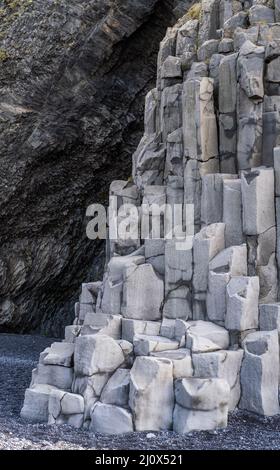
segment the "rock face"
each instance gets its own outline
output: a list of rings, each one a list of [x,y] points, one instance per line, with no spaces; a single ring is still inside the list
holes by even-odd
[[[175,0],[62,0],[55,2],[40,0],[0,1],[0,157],[1,161],[0,200],[1,223],[0,236],[0,330],[16,332],[38,331],[61,337],[64,325],[73,321],[73,304],[82,281],[102,274],[105,247],[101,243],[89,241],[85,234],[87,205],[97,202],[105,203],[110,182],[117,178],[129,178],[131,174],[131,153],[135,150],[142,131],[144,97],[155,81],[158,44],[164,35],[166,27],[174,23],[179,14],[184,14],[191,2]]]
[[[107,240],[107,263],[102,282],[83,284],[80,300],[76,305],[74,325],[66,327],[65,342],[59,347],[56,343],[41,354],[40,361],[26,394],[22,416],[33,421],[66,422],[98,432],[111,433],[172,429],[181,433],[226,427],[229,412],[237,408],[267,416],[279,414],[279,304],[278,299],[280,219],[279,158],[278,130],[280,102],[279,44],[280,40],[279,12],[272,2],[204,0],[197,4],[170,29],[159,47],[157,87],[146,96],[145,133],[133,157],[133,182],[116,181],[111,184],[110,195],[117,197],[118,207],[133,201],[139,231],[136,235]],[[67,401],[66,410],[56,402],[58,396]],[[124,223],[124,215],[119,213],[119,220]],[[148,226],[151,219],[157,226]]]

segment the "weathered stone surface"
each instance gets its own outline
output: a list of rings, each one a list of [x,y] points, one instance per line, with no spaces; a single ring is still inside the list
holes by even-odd
[[[149,321],[137,320],[122,318],[122,338],[132,343],[133,339],[136,334],[140,334],[156,336],[160,333],[161,326],[160,322],[153,321]]]
[[[161,77],[162,79],[173,78],[181,78],[182,76],[182,71],[181,62],[180,58],[172,56],[168,56],[162,65],[161,70]]]
[[[243,346],[245,350],[245,354],[241,372],[241,381],[242,389],[241,400],[239,406],[242,409],[264,415],[271,416],[279,413],[278,389],[279,375],[279,353],[278,332],[276,330],[268,332],[262,331],[248,334],[243,342]]]
[[[264,5],[256,4],[258,5],[253,5],[249,10],[249,20],[251,25],[257,24],[260,23],[274,23],[275,19],[274,10]]]
[[[261,304],[259,307],[259,320],[260,330],[266,331],[277,330],[280,334],[280,303],[272,303],[270,304]]]
[[[95,374],[91,376],[79,376],[75,377],[72,387],[72,392],[80,395],[84,398],[85,411],[84,409],[84,420],[86,421],[90,419],[91,410],[93,406],[99,399],[103,389],[109,379],[110,375],[109,373],[104,373],[100,374]]]
[[[144,120],[145,134],[150,135],[156,134],[157,114],[158,92],[156,88],[150,91],[146,96],[145,101],[145,111]]]
[[[184,378],[175,382],[175,393],[176,401],[181,407],[193,410],[209,411],[220,406],[225,408],[228,406],[229,394],[230,391],[229,386],[226,380],[214,378],[202,379],[204,378]]]
[[[233,245],[239,245],[243,242],[244,234],[243,236],[242,213],[242,207],[241,184],[241,180],[224,180],[223,191],[223,221],[225,224],[225,246],[229,247]]]
[[[207,352],[216,351],[220,349],[227,349],[229,345],[229,336],[228,331],[224,328],[215,324],[210,322],[203,321],[197,320],[199,321],[190,321],[186,323],[186,346],[194,353]]]
[[[139,334],[135,334],[133,342],[134,346],[134,352],[136,356],[147,356],[153,352],[161,352],[161,351],[177,349],[179,348],[179,344],[177,341],[166,338],[162,336],[152,336]]]
[[[64,343],[53,343],[49,349],[48,353],[45,356],[42,363],[46,365],[55,365],[69,367],[73,367],[74,344],[70,343],[62,342]]]
[[[121,325],[122,317],[119,315],[108,315],[104,313],[95,313],[91,314],[87,314],[85,318],[84,324],[81,329],[81,336],[86,335],[97,334],[106,335],[111,337],[115,339],[120,339],[121,335]]]
[[[218,149],[217,128],[216,119],[214,111],[214,103],[213,99],[214,81],[206,76],[199,79],[189,79],[184,84],[182,102],[183,100],[183,126],[184,148],[185,156],[199,160],[206,161],[218,155]]]
[[[253,168],[261,165],[262,161],[262,147],[263,125],[262,115],[263,111],[263,103],[249,98],[240,86],[238,88],[238,141],[237,150],[238,168],[239,170]]]
[[[32,370],[32,374],[31,389],[33,385],[42,384],[53,385],[53,386],[63,390],[71,390],[71,387],[73,379],[73,370],[72,368],[55,365],[44,365],[39,363],[36,369]]]
[[[78,375],[83,375],[90,376],[97,373],[113,372],[124,362],[125,358],[121,347],[114,339],[104,335],[89,335],[78,337],[75,344],[74,363],[75,373]]]
[[[181,348],[177,350],[168,350],[161,352],[152,352],[151,355],[152,357],[163,358],[167,359],[171,361],[173,365],[173,375],[174,379],[178,379],[192,376],[193,372],[192,357],[189,349]]]
[[[125,318],[129,318],[143,320],[157,320],[161,318],[160,306],[163,300],[163,293],[164,289],[163,282],[156,274],[152,266],[148,264],[144,264],[134,268],[128,268],[125,273],[122,310],[122,313]]]
[[[224,23],[224,36],[228,38],[232,38],[236,29],[239,27],[244,28],[242,27],[246,27],[247,23],[248,15],[245,11],[240,11],[230,18]]]
[[[227,287],[227,308],[225,320],[225,325],[227,329],[232,330],[243,331],[256,328],[258,327],[258,312],[259,290],[259,277],[252,277],[240,276],[238,277],[233,277],[230,281]]]
[[[65,339],[66,343],[74,343],[77,337],[80,334],[81,326],[77,325],[69,325],[65,327]]]
[[[249,98],[260,99],[264,98],[264,88],[263,84],[264,66],[264,55],[265,51],[263,47],[257,46],[248,40],[242,46],[239,53],[238,60],[238,72],[239,82],[241,87]]]
[[[223,183],[224,179],[235,179],[237,176],[229,174],[221,174],[212,174],[206,175],[202,177],[202,183],[201,206],[201,221],[202,225],[208,225],[220,222],[222,222],[223,218]]]
[[[249,172],[243,172],[241,176],[242,204],[243,202],[243,226],[244,232],[248,235],[259,235],[275,225],[274,191],[274,172],[272,168],[257,168]]]
[[[229,407],[229,411],[235,409],[239,402],[241,393],[240,380],[240,371],[244,353],[242,349],[235,351],[228,351],[222,350],[220,351],[197,354],[193,354],[192,358],[194,370],[194,377],[213,378],[220,378],[226,380],[230,386]]]
[[[83,422],[84,408],[84,400],[82,396],[76,394],[68,393],[58,390],[53,390],[50,395],[48,406],[49,417],[48,418],[48,424],[70,424],[78,428],[82,427]]]
[[[236,66],[238,54],[231,54],[227,56],[222,58],[219,67],[219,109],[220,113],[233,113],[236,111],[237,95],[237,75]]]
[[[41,384],[37,384],[31,387],[33,388],[28,388],[25,392],[24,402],[23,407],[20,414],[22,418],[35,423],[44,423],[48,421],[48,408],[49,398],[52,391],[55,387],[49,385]]]
[[[161,185],[163,182],[165,159],[166,151],[165,147],[156,136],[155,134],[143,137],[136,151],[133,155],[133,169],[132,173],[134,181],[138,188],[142,189],[146,185]]]
[[[184,60],[184,56],[189,53],[195,53],[197,46],[197,37],[199,22],[196,18],[195,20],[190,20],[185,23],[179,28],[177,37],[176,50],[176,55]]]
[[[105,434],[123,434],[133,432],[133,423],[131,414],[125,409],[120,407],[101,403],[97,402],[93,407],[91,415],[91,421],[89,429],[94,432]]]
[[[233,246],[222,251],[209,263],[209,274],[207,298],[206,305],[208,318],[212,321],[220,322],[224,324],[227,307],[226,295],[227,293],[227,286],[232,276],[236,276],[247,275],[247,249],[246,245],[242,245],[238,246]]]
[[[198,61],[204,62],[210,59],[212,55],[218,52],[219,45],[220,41],[217,39],[211,39],[209,40],[204,42],[199,48],[197,52]]]
[[[196,292],[206,292],[208,281],[208,269],[209,261],[220,251],[224,249],[225,245],[224,235],[225,229],[225,225],[221,223],[213,224],[202,229],[194,238],[194,267],[193,286]]]
[[[163,318],[173,319],[180,318],[185,320],[191,317],[192,312],[191,303],[191,291],[190,286],[178,283],[178,285],[169,290],[166,295],[164,300],[163,309]]]
[[[118,369],[111,377],[105,386],[102,391],[101,397],[100,399],[102,403],[115,405],[120,406],[127,406],[129,397],[130,369]]]
[[[171,87],[168,87],[163,90],[161,101],[161,123],[162,127],[163,139],[166,139],[168,135],[174,131],[182,126],[182,122],[181,118],[182,114],[181,110],[182,106],[182,85],[178,84]]]
[[[152,430],[157,431],[171,429],[172,425],[172,418],[174,403],[173,378],[172,361],[165,359],[160,359],[152,357],[137,357],[131,371],[131,378],[129,404],[134,418],[135,428],[138,431]]]
[[[215,39],[217,36],[217,31],[219,28],[219,9],[217,0],[202,0],[201,4],[200,19],[200,26],[199,30],[198,41],[199,45],[203,44],[206,41],[210,39]]]
[[[225,428],[227,425],[227,412],[225,406],[223,409],[217,408],[209,411],[191,410],[184,408],[177,404],[176,404],[174,409],[174,413],[173,417],[174,421],[174,431],[179,433],[184,434],[195,431],[207,431],[214,430],[218,428]]]

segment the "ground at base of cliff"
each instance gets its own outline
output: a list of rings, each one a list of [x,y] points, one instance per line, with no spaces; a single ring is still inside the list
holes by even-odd
[[[128,450],[132,449],[149,450],[215,450],[219,449],[236,450],[254,450],[259,449],[280,450],[280,415],[272,418],[262,418],[238,412],[230,414],[228,429],[211,432],[194,433],[182,436],[172,432],[148,433],[135,433],[123,436],[111,436],[97,435],[81,430],[76,430],[69,426],[63,426],[57,427],[45,425],[36,425],[28,424],[20,419],[19,415],[24,396],[24,392],[29,384],[32,370],[36,365],[40,352],[52,343],[53,339],[37,336],[10,335],[0,334],[0,450],[68,450],[72,449],[82,450],[86,449],[101,450]]]

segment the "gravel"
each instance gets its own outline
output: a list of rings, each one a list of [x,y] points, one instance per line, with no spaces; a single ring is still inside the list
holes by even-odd
[[[28,336],[0,334],[0,449],[48,450],[52,449],[65,450],[71,449],[82,450],[86,449],[107,450],[128,450],[132,449],[151,450],[172,450],[176,449],[197,450],[224,449],[233,450],[242,449],[246,450],[261,449],[280,450],[280,415],[269,419],[243,413],[239,411],[230,414],[228,429],[211,432],[194,433],[183,436],[171,432],[149,433],[135,433],[123,436],[111,436],[97,435],[81,430],[77,430],[67,426],[54,427],[54,426],[28,424],[19,417],[25,390],[29,384],[32,370],[35,366],[40,352],[52,343],[53,339],[37,336]]]

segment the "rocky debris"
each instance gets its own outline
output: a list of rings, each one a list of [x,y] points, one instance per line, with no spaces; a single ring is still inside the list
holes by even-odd
[[[69,415],[57,407],[51,420],[72,423],[94,432],[114,434],[135,431],[175,431],[183,433],[221,428],[227,426],[228,412],[238,408],[269,417],[279,412],[279,307],[278,303],[280,206],[278,138],[280,100],[279,61],[280,27],[273,19],[279,12],[273,3],[203,1],[177,22],[159,46],[157,86],[146,97],[145,132],[133,157],[133,181],[115,180],[110,187],[110,196],[115,195],[118,205],[133,203],[137,214],[144,215],[137,223],[140,230],[135,238],[108,240],[106,269],[101,283],[83,284],[80,300],[76,307],[74,325],[66,330],[64,346],[54,345],[42,353],[23,407],[25,418],[36,419],[29,406],[33,395],[46,411],[49,397],[69,396],[70,401],[79,395],[84,406],[83,417],[79,407]],[[182,208],[190,208],[195,220],[190,231],[188,211]],[[175,224],[164,237],[166,220]],[[180,220],[168,211],[179,206]],[[42,392],[38,384],[52,386]],[[156,228],[150,224],[154,219],[158,224]],[[150,207],[159,206],[156,214]],[[113,214],[122,221],[125,216]]]

